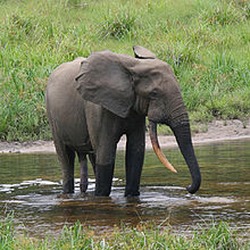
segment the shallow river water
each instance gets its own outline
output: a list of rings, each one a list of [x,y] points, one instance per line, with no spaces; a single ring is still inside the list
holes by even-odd
[[[90,183],[87,195],[83,198],[79,192],[79,168],[76,166],[76,194],[69,198],[57,198],[62,191],[60,167],[55,154],[0,154],[0,217],[3,218],[10,211],[14,211],[15,222],[19,230],[24,229],[35,235],[40,236],[51,232],[56,233],[60,231],[64,225],[70,225],[77,221],[81,221],[84,225],[94,227],[97,231],[109,230],[115,225],[136,225],[142,222],[152,221],[160,225],[170,225],[180,231],[187,231],[201,225],[222,220],[227,221],[231,226],[235,226],[248,236],[250,229],[250,140],[238,140],[194,147],[201,169],[203,180],[200,191],[195,195],[188,195],[185,188],[190,182],[190,174],[178,149],[164,149],[165,153],[176,168],[179,174],[174,174],[165,169],[151,151],[147,150],[141,183],[141,197],[134,199],[128,199],[124,197],[124,152],[119,150],[117,157],[114,182],[110,198],[98,198],[93,196],[94,184],[93,172],[90,170]]]

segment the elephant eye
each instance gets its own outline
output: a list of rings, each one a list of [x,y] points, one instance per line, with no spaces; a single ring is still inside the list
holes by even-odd
[[[159,93],[155,88],[154,90],[150,92],[149,97],[150,99],[154,99],[153,100],[158,98],[159,94]]]

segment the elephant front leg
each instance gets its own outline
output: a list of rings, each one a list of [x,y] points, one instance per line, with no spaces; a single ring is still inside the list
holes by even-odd
[[[119,117],[105,109],[101,108],[99,116],[102,119],[98,119],[96,115],[94,121],[93,116],[91,112],[88,117],[88,125],[91,143],[93,147],[95,153],[92,157],[92,162],[94,162],[94,168],[96,178],[95,191],[95,196],[109,196],[111,191],[113,176],[117,144],[122,134],[123,126],[124,119]]]
[[[100,165],[102,164],[96,164],[96,180],[95,195],[98,196],[109,196],[111,191],[112,183],[114,168],[114,163],[110,163],[112,164]]]
[[[145,133],[144,126],[143,126],[138,129],[131,134],[127,135],[126,154],[126,184],[125,195],[126,197],[139,196],[140,194],[139,190],[140,184],[141,174],[144,160],[145,148]]]
[[[102,142],[102,144],[97,152],[96,159],[95,172],[96,178],[95,195],[98,196],[109,196],[111,191],[113,177],[115,161],[116,149],[116,144],[115,142],[111,143],[110,144],[108,140]]]

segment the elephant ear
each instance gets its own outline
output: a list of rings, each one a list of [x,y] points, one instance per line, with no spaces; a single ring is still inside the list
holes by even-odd
[[[113,53],[109,51],[104,51],[102,52],[98,52],[91,54],[87,60],[83,61],[81,66],[79,75],[76,77],[76,81],[77,89],[83,98],[96,104],[100,105],[115,114],[123,118],[125,118],[129,113],[130,109],[133,105],[135,97],[133,89],[132,76],[125,63],[127,60],[129,63],[129,57],[124,56]]]
[[[139,46],[134,46],[133,49],[134,53],[136,58],[143,59],[156,59],[156,55],[150,51],[143,47]]]

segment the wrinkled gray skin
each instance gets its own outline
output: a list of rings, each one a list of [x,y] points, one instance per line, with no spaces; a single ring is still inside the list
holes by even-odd
[[[135,58],[125,55],[117,54],[107,51],[92,53],[87,59],[79,58],[71,62],[65,63],[58,67],[51,75],[48,82],[46,97],[47,112],[57,153],[62,166],[63,178],[63,193],[74,193],[74,165],[75,153],[77,153],[81,168],[81,191],[85,192],[88,184],[87,161],[87,154],[94,168],[96,179],[95,196],[109,196],[111,190],[117,144],[121,136],[125,134],[127,138],[126,147],[126,181],[125,196],[138,196],[145,148],[145,117],[148,116],[149,121],[155,124],[165,124],[171,127],[174,133],[181,151],[190,170],[193,183],[186,188],[190,193],[194,193],[200,188],[201,178],[199,167],[193,149],[191,138],[188,115],[182,99],[177,81],[169,65],[155,57],[153,53],[139,46],[134,47]]]

